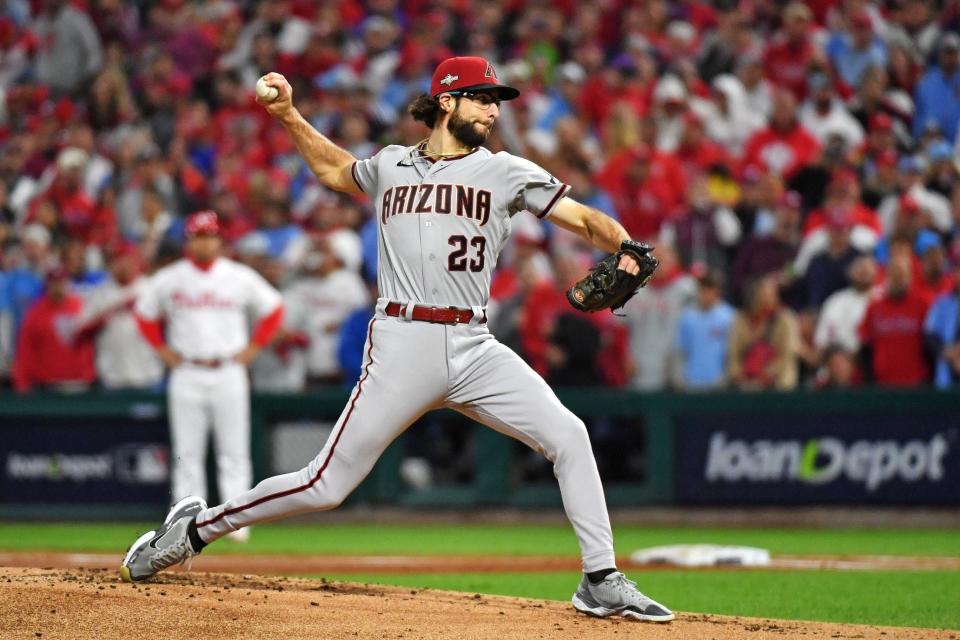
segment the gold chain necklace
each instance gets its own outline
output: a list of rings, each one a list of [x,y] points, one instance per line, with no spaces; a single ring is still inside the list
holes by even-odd
[[[430,151],[427,147],[429,139],[424,139],[417,144],[417,148],[421,153],[423,155],[429,157],[442,159],[447,158],[464,156],[476,150],[476,147],[472,148],[465,152],[442,153]]]

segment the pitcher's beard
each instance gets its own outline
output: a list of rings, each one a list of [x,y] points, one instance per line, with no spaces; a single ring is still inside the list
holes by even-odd
[[[453,112],[447,123],[447,129],[454,137],[459,142],[468,148],[472,149],[481,145],[485,142],[489,135],[490,129],[476,123],[468,121],[460,117],[458,113]]]

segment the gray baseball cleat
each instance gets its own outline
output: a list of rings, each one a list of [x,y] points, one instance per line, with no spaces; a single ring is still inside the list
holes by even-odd
[[[139,537],[128,550],[120,569],[120,576],[126,583],[147,580],[158,572],[175,564],[184,562],[198,553],[193,549],[187,534],[187,528],[191,520],[199,513],[207,508],[205,500],[194,495],[178,501],[170,510],[159,530],[148,532]]]
[[[584,575],[578,588],[572,598],[573,605],[578,611],[597,617],[606,617],[617,614],[625,617],[643,621],[660,622],[669,622],[675,618],[672,611],[646,596],[638,590],[635,582],[628,580],[623,573],[617,571],[608,575],[599,584],[591,584],[588,578]]]

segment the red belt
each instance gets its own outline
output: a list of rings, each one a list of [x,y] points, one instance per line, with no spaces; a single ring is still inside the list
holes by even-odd
[[[413,305],[412,320],[446,324],[468,323],[474,318],[473,310],[451,307],[440,307],[421,305]],[[406,305],[395,302],[389,302],[385,308],[385,313],[389,316],[398,317],[406,317]],[[481,322],[486,322],[486,317],[484,313]]]
[[[231,361],[227,359],[185,359],[184,362],[188,364],[206,368],[218,368]]]

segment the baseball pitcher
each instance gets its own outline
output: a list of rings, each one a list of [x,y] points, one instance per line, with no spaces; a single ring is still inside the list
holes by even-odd
[[[253,489],[211,509],[197,496],[176,503],[160,528],[135,540],[120,569],[125,580],[142,580],[193,555],[218,538],[254,523],[337,507],[364,478],[387,446],[425,411],[450,407],[543,453],[554,465],[566,512],[580,543],[584,575],[572,599],[575,609],[596,616],[620,616],[663,623],[675,618],[669,609],[645,596],[616,568],[612,535],[601,483],[584,423],[559,403],[551,388],[519,356],[496,340],[485,325],[492,270],[510,232],[512,217],[526,211],[587,239],[601,249],[616,253],[570,291],[571,304],[586,310],[621,306],[651,275],[657,264],[646,244],[631,242],[622,226],[604,214],[566,197],[569,188],[534,163],[504,152],[493,154],[482,146],[500,114],[500,101],[515,99],[520,92],[499,82],[493,67],[480,57],[455,57],[440,63],[432,77],[430,94],[418,97],[410,107],[411,114],[431,129],[429,137],[413,147],[387,146],[370,159],[358,160],[317,132],[293,106],[291,85],[280,74],[269,74],[266,81],[279,91],[275,100],[259,99],[268,112],[284,125],[311,169],[323,184],[338,191],[367,194],[374,201],[378,225],[378,286],[381,297],[369,325],[363,371],[327,443],[317,457],[301,471],[264,480]]]

